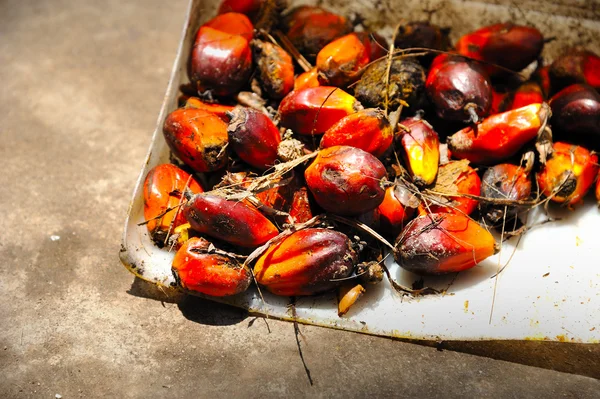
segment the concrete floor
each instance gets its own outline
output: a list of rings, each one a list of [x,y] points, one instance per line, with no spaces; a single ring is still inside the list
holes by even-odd
[[[134,280],[118,261],[121,230],[133,186],[147,150],[178,43],[187,0],[143,0],[137,1],[5,0],[0,2],[0,201],[4,228],[0,230],[0,378],[0,398],[108,397],[121,398],[204,397],[330,397],[399,396],[438,397],[597,397],[600,382],[588,377],[403,342],[301,325],[303,353],[315,384],[310,387],[298,351],[292,323],[269,321],[270,333],[262,319],[255,321],[242,311],[194,298],[171,298],[163,302],[148,298],[148,287]],[[598,347],[554,345],[492,343],[488,344],[445,344],[448,348],[598,377]]]

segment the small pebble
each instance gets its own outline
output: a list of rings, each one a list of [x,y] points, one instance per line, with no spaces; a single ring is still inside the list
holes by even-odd
[[[51,235],[50,237],[51,241],[56,241],[60,240],[60,236],[58,235]]]
[[[57,393],[56,395],[55,393],[55,398],[58,399],[62,399],[62,395],[61,395]]]

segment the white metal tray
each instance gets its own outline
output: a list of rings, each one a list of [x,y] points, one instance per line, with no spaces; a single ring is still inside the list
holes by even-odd
[[[235,297],[212,299],[247,309],[253,313],[306,323],[391,337],[434,340],[543,340],[588,343],[600,343],[600,271],[598,230],[600,226],[600,213],[591,197],[575,211],[555,210],[552,215],[562,217],[562,221],[545,224],[530,231],[523,238],[515,251],[515,240],[503,245],[502,252],[468,271],[447,277],[425,278],[425,286],[446,290],[446,294],[410,299],[395,293],[387,281],[367,289],[365,296],[343,317],[337,316],[337,301],[334,294],[297,299],[295,317],[288,306],[289,299],[271,295],[263,291],[265,302],[261,301],[255,287]],[[452,39],[484,25],[508,20],[536,25],[545,35],[558,37],[545,49],[545,55],[551,57],[566,45],[579,44],[600,53],[600,31],[598,2],[541,1],[523,1],[518,8],[507,1],[472,2],[466,1],[429,1],[425,10],[421,1],[405,1],[401,7],[393,1],[365,1],[343,2],[333,0],[324,2],[325,7],[345,13],[358,12],[368,20],[387,19],[376,23],[386,33],[383,22],[393,26],[402,18],[409,20],[425,20],[433,9],[432,22],[453,28]],[[187,81],[185,67],[195,32],[200,24],[215,14],[215,4],[209,1],[191,0],[174,67],[146,160],[138,178],[125,225],[120,256],[125,267],[140,278],[162,286],[170,286],[175,282],[170,270],[173,254],[153,246],[145,226],[138,226],[143,220],[142,181],[152,167],[169,161],[169,151],[162,134],[162,126],[167,114],[176,108],[179,85]],[[420,278],[401,269],[389,257],[387,264],[392,274],[401,283],[408,286]],[[539,208],[528,217],[531,224],[544,220],[546,216]],[[512,257],[511,261],[497,279],[492,278],[500,266],[504,265]]]

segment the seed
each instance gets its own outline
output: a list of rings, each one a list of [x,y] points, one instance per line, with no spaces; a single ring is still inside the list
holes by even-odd
[[[193,230],[227,242],[231,244],[249,248],[260,246],[279,233],[275,225],[253,207],[244,202],[226,200],[222,197],[210,194],[198,194],[185,204],[183,211],[185,218],[190,224]]]
[[[440,143],[438,135],[427,121],[417,117],[413,117],[402,120],[400,124],[399,134],[402,156],[415,184],[422,187],[433,183],[437,175],[440,158],[439,147]]]
[[[190,62],[190,79],[196,83],[199,92],[209,91],[218,96],[229,96],[238,92],[248,82],[252,69],[252,55],[248,40],[241,36],[223,32],[203,25],[198,32],[192,51]]]
[[[461,159],[466,159],[477,164],[491,164],[505,160],[517,153],[526,143],[534,139],[545,125],[550,113],[550,108],[546,103],[528,105],[521,108],[490,116],[477,125],[470,126],[461,130],[448,138],[447,143],[454,157]]]
[[[348,277],[352,272],[357,260],[357,256],[347,236],[337,231],[320,228],[309,228],[295,232],[278,243],[272,245],[257,261],[254,267],[254,272],[257,282],[276,295],[289,296],[311,295],[321,293],[332,289],[340,284],[335,280]]]
[[[475,62],[459,57],[442,54],[434,59],[426,81],[426,91],[434,106],[439,117],[448,120],[464,121],[469,119],[474,123],[478,122],[480,117],[488,115],[492,102],[492,86],[487,74],[480,65]]]
[[[217,297],[233,295],[246,291],[252,280],[251,274],[249,270],[232,257],[223,254],[211,253],[209,248],[211,244],[203,238],[194,237],[189,240],[177,251],[172,264],[172,271],[179,286],[188,291],[195,292]]]
[[[495,253],[495,242],[493,236],[485,229],[472,219],[462,214],[435,213],[418,217],[409,223],[403,232],[399,236],[395,245],[394,256],[400,266],[414,273],[421,274],[441,274],[459,272],[471,268],[486,258]]]
[[[388,120],[384,112],[378,109],[365,109],[349,115],[341,119],[326,131],[321,140],[321,147],[326,148],[339,145],[345,145],[359,148],[372,154],[377,157],[381,157],[386,153],[393,141],[393,132]]]
[[[358,215],[376,208],[383,200],[385,192],[382,186],[386,171],[384,165],[375,157],[369,153],[357,148],[346,146],[335,146],[321,150],[309,167],[305,171],[305,180],[318,205],[327,211],[341,215]]]
[[[340,287],[338,294],[338,316],[341,317],[347,313],[350,309],[358,300],[365,293],[365,288],[360,284],[355,284],[351,283],[349,284],[345,284]]]
[[[229,115],[231,119],[227,129],[229,143],[234,152],[245,162],[258,169],[265,170],[274,165],[278,157],[277,152],[278,146],[281,141],[281,137],[278,129],[266,115],[259,111],[245,107],[237,106]]]
[[[553,151],[552,155],[543,168],[541,172],[537,174],[537,181],[540,189],[544,195],[555,202],[567,205],[574,205],[581,201],[594,182],[598,174],[598,157],[583,147],[556,141],[553,146]]]
[[[351,95],[338,88],[325,86],[320,86],[291,92],[281,102],[279,108],[282,126],[291,129],[296,133],[304,135],[321,134],[323,133],[341,119],[346,116],[362,109],[362,105]]]
[[[595,89],[588,85],[580,84],[574,84],[562,90],[553,96],[549,103],[552,110],[552,117],[551,121],[553,129],[553,135],[558,139],[564,139],[570,141],[581,141],[589,145],[596,145],[600,143],[600,95]]]
[[[531,180],[525,167],[509,164],[499,164],[486,170],[483,176],[482,188],[481,193],[483,197],[494,199],[506,199],[516,201],[524,201],[529,199],[531,194]],[[482,204],[482,211],[488,222],[494,225],[501,223],[505,220],[509,220],[517,216],[518,212],[524,207],[487,204]]]
[[[544,45],[544,38],[540,31],[534,27],[516,25],[509,22],[484,27],[474,32],[467,34],[460,38],[456,45],[457,52],[462,55],[495,64],[513,71],[520,71],[539,58]],[[492,65],[483,65],[490,75],[503,75],[507,72]]]
[[[317,55],[316,63],[319,83],[323,85],[343,87],[353,82],[359,77],[359,73],[369,62],[369,56],[368,49],[364,45],[360,38],[355,34],[351,33],[335,40],[326,45]]]
[[[179,226],[186,223],[184,215],[178,208],[179,204],[185,202],[183,198],[186,194],[190,195],[203,192],[201,186],[186,172],[172,164],[161,164],[150,170],[145,178],[143,191],[144,205],[144,219],[148,221],[146,225],[151,237],[160,248],[165,244],[165,240],[169,231],[173,232]],[[173,210],[166,212],[169,209]]]
[[[217,170],[225,166],[227,159],[227,153],[225,149],[227,144],[227,124],[214,114],[203,110],[190,108],[183,108],[174,111],[167,116],[163,128],[163,132],[167,143],[174,154],[197,172],[207,172]]]
[[[254,52],[254,58],[258,72],[258,78],[261,84],[261,87],[269,98],[277,100],[281,99],[293,89],[294,83],[294,67],[291,56],[285,50],[278,46],[268,42],[257,40],[251,42]]]

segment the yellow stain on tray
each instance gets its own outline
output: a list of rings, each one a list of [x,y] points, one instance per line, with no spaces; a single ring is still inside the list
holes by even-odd
[[[583,242],[583,240],[578,236],[576,236],[575,239],[576,246],[580,246]]]
[[[468,313],[469,305],[469,300],[465,300],[464,303],[464,312],[467,313]]]

